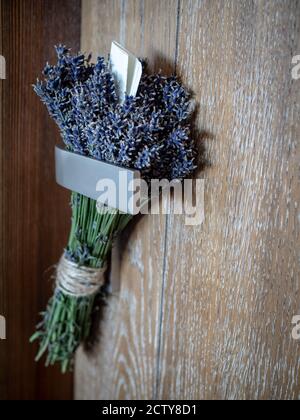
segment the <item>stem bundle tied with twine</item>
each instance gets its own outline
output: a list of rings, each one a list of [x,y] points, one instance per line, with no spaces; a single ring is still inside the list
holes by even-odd
[[[47,366],[57,362],[61,363],[62,372],[66,372],[72,365],[74,353],[81,342],[86,340],[89,336],[93,309],[96,296],[101,293],[104,300],[106,292],[105,288],[104,273],[106,269],[106,261],[114,239],[118,232],[123,230],[132,216],[127,214],[122,214],[117,211],[113,212],[103,207],[101,213],[95,201],[77,193],[72,193],[72,224],[68,246],[56,268],[55,290],[53,298],[49,302],[46,312],[42,313],[43,319],[38,326],[38,331],[32,336],[31,341],[39,339],[40,348],[35,360],[40,359],[47,350],[48,354],[46,361]]]
[[[91,56],[86,57],[82,54],[72,56],[67,48],[61,45],[56,48],[58,59],[56,66],[46,65],[43,73],[44,81],[37,81],[33,88],[48,108],[49,114],[57,123],[67,150],[131,169],[138,169],[146,181],[153,179],[183,179],[194,171],[196,151],[190,135],[190,121],[191,107],[190,96],[175,77],[164,77],[160,74],[148,75],[144,71],[136,98],[127,96],[123,104],[119,103],[112,74],[108,64],[104,58],[98,57],[96,64],[91,64]],[[72,222],[68,245],[63,254],[56,270],[54,293],[31,341],[39,340],[40,347],[36,359],[38,360],[46,353],[46,366],[59,362],[64,373],[71,368],[75,351],[81,342],[85,341],[90,334],[92,314],[97,297],[106,297],[103,276],[109,254],[116,236],[126,227],[132,216],[104,206],[97,207],[96,201],[73,191],[71,198]]]

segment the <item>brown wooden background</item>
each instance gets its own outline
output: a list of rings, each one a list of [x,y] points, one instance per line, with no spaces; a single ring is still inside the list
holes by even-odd
[[[67,399],[72,397],[72,377],[60,375],[58,369],[46,369],[33,361],[36,348],[28,344],[39,311],[43,309],[50,294],[51,285],[43,271],[57,261],[66,240],[69,227],[68,194],[54,184],[53,145],[59,138],[58,131],[30,87],[46,61],[54,58],[52,46],[61,41],[77,50],[80,42],[80,14],[82,49],[106,55],[114,38],[140,56],[148,57],[150,69],[168,74],[176,72],[194,92],[199,105],[197,124],[210,163],[199,176],[205,178],[205,223],[198,227],[186,227],[181,216],[145,216],[123,234],[118,246],[121,252],[121,291],[110,298],[98,336],[99,342],[90,355],[80,351],[77,359],[74,396],[79,399],[228,398],[295,399],[300,397],[300,343],[291,339],[292,317],[300,312],[299,226],[300,214],[299,161],[300,81],[293,81],[291,75],[291,58],[300,53],[300,2],[295,0],[92,0],[75,0],[0,0],[0,52],[7,60],[7,80],[0,82],[0,169],[1,173],[0,208],[0,314],[6,315],[8,340],[0,342],[0,399]]]
[[[47,111],[33,92],[31,86],[39,75],[46,61],[54,59],[53,45],[63,42],[78,51],[80,43],[80,0],[1,0],[0,54],[6,58],[7,70],[7,80],[1,81],[0,122],[1,135],[0,156],[1,183],[0,198],[1,203],[0,244],[1,271],[0,284],[0,314],[5,315],[7,322],[7,341],[0,341],[0,399],[68,399],[72,397],[72,376],[61,376],[58,369],[45,369],[42,364],[35,364],[34,359],[37,348],[27,342],[38,320],[38,312],[44,309],[51,290],[51,283],[45,269],[56,263],[66,242],[69,226],[69,194],[56,186],[54,179],[53,152],[55,142],[59,140],[58,130],[49,118]]]
[[[210,166],[201,174],[205,179],[205,223],[197,228],[184,226],[184,218],[177,216],[145,217],[128,232],[130,242],[123,237],[121,269],[121,292],[110,299],[98,344],[90,356],[80,352],[77,359],[76,380],[76,399],[152,399],[157,398],[208,399],[259,398],[295,399],[300,397],[300,343],[291,339],[292,317],[300,313],[299,226],[300,218],[299,157],[300,81],[293,81],[291,75],[291,57],[300,53],[300,2],[293,0],[279,1],[249,0],[82,0],[82,48],[106,55],[113,39],[119,41],[140,56],[148,57],[151,69],[171,73],[176,70],[187,86],[193,89],[200,106],[197,122],[199,130],[206,133],[203,137]]]

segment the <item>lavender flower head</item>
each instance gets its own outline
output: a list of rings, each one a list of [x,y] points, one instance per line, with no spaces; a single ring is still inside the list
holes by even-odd
[[[153,178],[166,179],[184,179],[195,170],[196,149],[190,135],[190,95],[180,84],[175,77],[165,77],[159,74],[147,75],[144,71],[136,98],[127,96],[123,104],[119,104],[112,74],[108,64],[102,56],[98,58],[96,64],[91,64],[91,56],[86,57],[82,54],[72,56],[65,46],[59,45],[56,49],[58,59],[55,67],[47,64],[43,72],[44,81],[37,81],[34,90],[46,105],[50,115],[59,126],[64,143],[69,150],[117,165],[140,170],[145,180]]]

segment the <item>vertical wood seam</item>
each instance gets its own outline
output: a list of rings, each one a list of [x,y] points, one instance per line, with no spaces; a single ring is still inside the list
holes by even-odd
[[[125,0],[121,0],[121,4],[120,21],[120,42],[123,46],[125,44],[126,36],[126,2]]]
[[[83,7],[83,0],[79,0],[80,17],[79,18],[79,51],[82,52],[82,41],[83,37],[82,33],[82,29],[83,23],[82,25],[83,17],[82,13]],[[75,380],[74,382],[74,392],[75,390]],[[75,391],[74,394],[75,396]]]
[[[145,5],[144,0],[141,0],[140,3],[140,22],[142,30],[141,31],[141,41],[142,49],[144,50],[145,32],[145,15],[144,17],[145,11]]]
[[[175,57],[174,66],[174,70],[176,76],[177,73],[178,56],[179,46],[179,36],[180,18],[181,0],[178,0],[177,9],[177,15],[176,32]]]
[[[169,237],[168,233],[170,222],[170,215],[166,213],[165,218],[164,246],[163,255],[163,263],[161,291],[160,308],[159,318],[158,341],[157,357],[156,380],[156,387],[154,395],[155,399],[159,399],[159,385],[161,377],[160,371],[161,369],[161,348],[163,329],[163,313],[165,293],[165,288],[167,272],[167,261],[168,247]],[[174,58],[174,73],[176,76],[177,68],[179,46],[179,36],[180,20],[181,0],[178,0],[177,3],[176,31],[175,49]],[[169,209],[171,208],[171,202],[168,203]]]
[[[158,339],[158,344],[156,370],[156,387],[154,395],[156,400],[158,399],[158,395],[160,379],[160,371],[161,365],[160,367],[161,353],[162,332],[163,320],[164,296],[164,292],[166,280],[167,249],[168,241],[169,216],[166,214],[165,228],[164,239],[163,262],[162,278],[161,291],[159,320]]]

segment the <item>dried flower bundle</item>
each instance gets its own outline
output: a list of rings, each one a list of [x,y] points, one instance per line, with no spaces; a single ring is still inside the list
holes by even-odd
[[[195,147],[190,135],[190,119],[191,107],[190,96],[175,77],[164,77],[160,74],[148,75],[145,70],[136,97],[126,96],[124,103],[120,104],[117,95],[113,77],[108,64],[104,58],[98,57],[96,64],[91,63],[91,56],[80,54],[73,56],[67,48],[61,45],[56,48],[58,60],[55,66],[46,65],[43,74],[45,79],[36,83],[34,90],[47,107],[50,115],[59,126],[64,143],[68,150],[127,168],[138,169],[146,181],[153,179],[183,179],[195,170]],[[39,339],[40,347],[37,359],[47,352],[46,365],[60,362],[63,373],[71,367],[74,354],[79,344],[89,336],[92,313],[96,294],[77,298],[63,293],[57,287],[32,340]],[[116,211],[97,210],[95,201],[74,192],[71,199],[72,223],[68,245],[64,254],[67,259],[81,266],[97,268],[104,267],[116,235],[123,230],[130,220],[132,216]],[[97,294],[105,293],[102,289]]]

